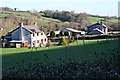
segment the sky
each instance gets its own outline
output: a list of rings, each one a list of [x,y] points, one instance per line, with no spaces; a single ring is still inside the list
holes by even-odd
[[[0,7],[5,7],[16,8],[20,10],[34,10],[32,9],[39,11],[50,9],[51,10],[57,10],[61,11],[64,10],[69,11],[73,11],[77,13],[84,12],[95,15],[108,16],[118,16],[118,4],[119,0],[0,0]]]

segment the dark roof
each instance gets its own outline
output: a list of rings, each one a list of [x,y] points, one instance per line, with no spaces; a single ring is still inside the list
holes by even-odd
[[[97,23],[87,26],[89,28],[93,26],[100,25],[104,27],[107,27],[105,24],[98,22]]]
[[[36,32],[41,32],[41,30],[39,30],[39,27],[34,25],[29,25],[21,27],[23,28],[31,33],[35,31]],[[19,27],[18,25],[18,27],[14,29],[11,31],[9,32],[11,33],[18,29]]]
[[[41,32],[41,31],[38,26],[32,25],[28,25],[23,27],[28,30],[30,32],[35,32],[33,31],[37,32]]]
[[[67,30],[78,33],[85,32],[83,31],[82,31],[70,28],[66,28],[66,30]]]
[[[11,33],[18,29],[20,27],[18,27],[9,32],[10,33]],[[28,31],[26,28],[22,27],[23,28],[27,30]],[[30,32],[30,31],[29,30],[29,32]]]

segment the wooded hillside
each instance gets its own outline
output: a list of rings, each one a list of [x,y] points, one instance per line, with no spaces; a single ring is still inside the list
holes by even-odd
[[[87,25],[89,25],[98,21],[102,21],[107,25],[108,25],[110,30],[120,30],[120,28],[118,28],[118,24],[119,20],[118,21],[117,17],[101,16],[96,15],[92,15],[85,13],[76,13],[73,11],[62,11],[54,10],[56,11],[50,10],[39,11],[39,12],[35,10],[31,11],[25,11],[17,10],[17,8],[12,9],[7,7],[1,7],[0,10],[1,10],[0,15],[0,26],[4,27],[4,31],[3,29],[2,34],[3,36],[7,34],[6,33],[17,27],[19,22],[23,22],[25,26],[26,25],[33,25],[31,24],[37,23],[37,24],[41,30],[45,31],[46,33],[50,31],[62,29],[68,27],[70,27],[76,29],[82,30],[86,30]]]

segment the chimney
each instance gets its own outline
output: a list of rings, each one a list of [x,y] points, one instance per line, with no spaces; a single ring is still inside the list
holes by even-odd
[[[19,27],[23,27],[23,23],[19,23]]]
[[[103,24],[102,20],[100,23],[101,24]]]

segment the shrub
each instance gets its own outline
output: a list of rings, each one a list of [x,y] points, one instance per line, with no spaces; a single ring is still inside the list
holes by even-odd
[[[53,31],[50,32],[50,37],[55,37],[55,32]]]
[[[57,44],[62,45],[67,45],[67,41],[66,41],[65,37],[63,37],[59,40],[61,41]]]
[[[73,36],[71,36],[71,42],[74,42],[75,40]]]
[[[67,42],[70,43],[75,41],[74,37],[72,36],[70,36],[67,38]]]
[[[51,41],[49,39],[48,42],[46,45],[46,47],[49,47],[51,45]]]

